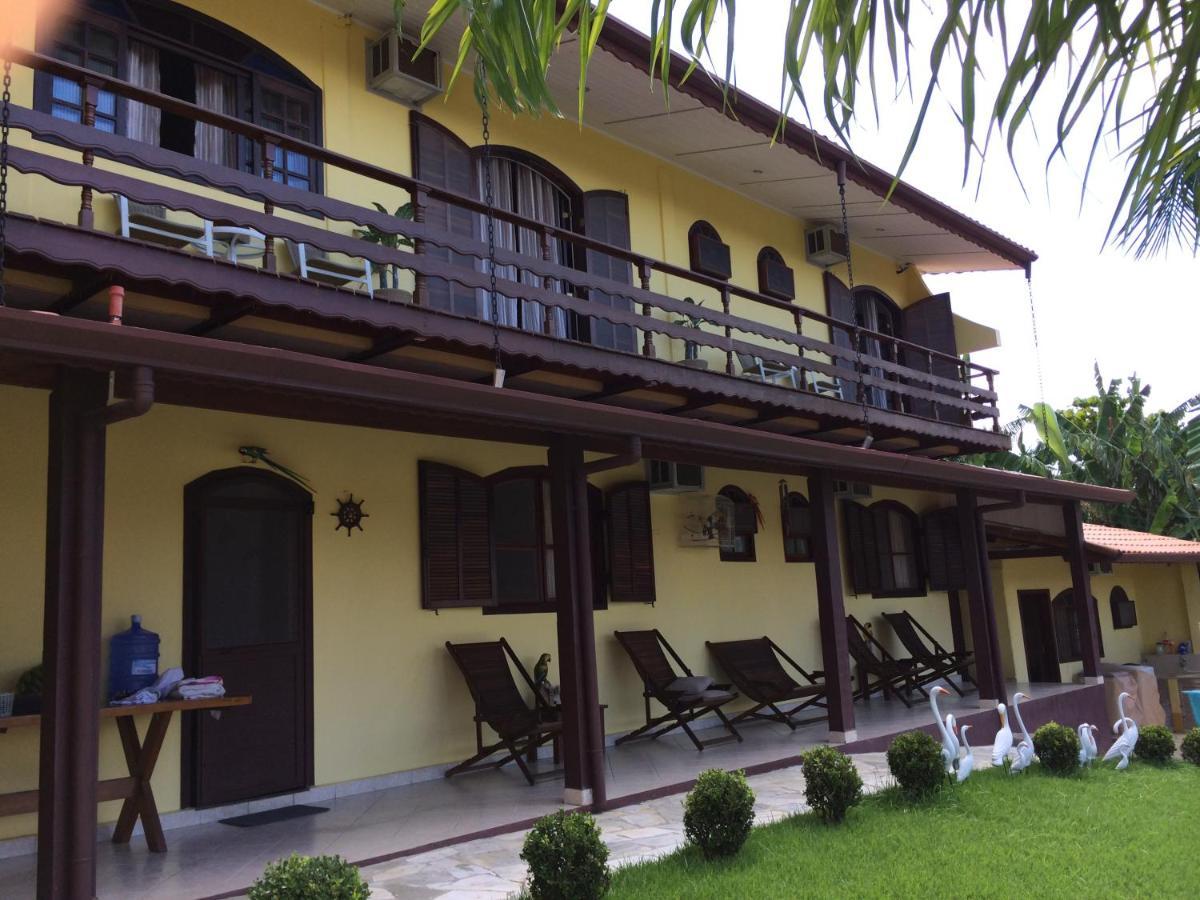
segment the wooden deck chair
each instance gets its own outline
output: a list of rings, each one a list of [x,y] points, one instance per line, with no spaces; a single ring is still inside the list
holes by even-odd
[[[959,674],[964,681],[975,684],[968,671],[974,655],[971,651],[955,652],[946,650],[906,609],[898,613],[883,613],[885,618],[912,658],[928,668],[936,670],[961,697],[965,693],[949,676]]]
[[[928,693],[923,686],[942,677],[928,670],[917,661],[911,659],[899,660],[893,657],[879,641],[852,614],[846,617],[848,650],[857,667],[857,688],[854,695],[868,700],[874,691],[879,690],[887,697],[896,696],[908,707],[912,707],[908,697],[914,689],[927,698]]]
[[[734,724],[753,718],[783,722],[791,729],[827,718],[823,713],[801,719],[797,717],[805,710],[827,708],[823,671],[810,672],[801,667],[776,644],[765,636],[761,638],[719,642],[707,642],[707,646],[740,692],[755,702],[755,706],[739,714],[732,720]],[[793,668],[804,681],[797,681],[783,666],[781,659]],[[799,700],[793,708],[785,710],[782,705]]]
[[[615,636],[628,655],[643,682],[646,724],[616,740],[618,744],[645,737],[654,739],[680,727],[699,751],[710,745],[734,739],[741,743],[743,738],[721,708],[738,697],[731,685],[714,684],[710,678],[694,675],[657,629],[642,631],[615,631]],[[699,740],[690,726],[696,719],[711,712],[715,713],[729,734],[703,742]],[[652,716],[650,702],[653,698],[668,710],[658,717]],[[671,659],[684,674],[680,676],[672,665]]]
[[[446,777],[483,769],[498,768],[511,761],[516,763],[530,785],[536,780],[522,757],[559,736],[562,728],[555,711],[543,701],[531,678],[506,640],[502,637],[499,641],[458,644],[446,642],[446,646],[463,675],[474,702],[477,751],[473,756],[445,772]],[[528,705],[514,679],[510,662],[517,670],[534,698],[533,709]],[[485,723],[499,738],[492,744],[484,744],[483,727]],[[499,760],[483,762],[496,753],[504,754]]]

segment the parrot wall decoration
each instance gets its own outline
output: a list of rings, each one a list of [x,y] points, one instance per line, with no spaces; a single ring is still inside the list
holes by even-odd
[[[297,483],[312,493],[317,493],[310,483],[300,475],[294,471],[270,458],[269,454],[266,448],[250,445],[244,445],[238,447],[238,452],[246,462],[253,464],[261,463],[284,477]]]

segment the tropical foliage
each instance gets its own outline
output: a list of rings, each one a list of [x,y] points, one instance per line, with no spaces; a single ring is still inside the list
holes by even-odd
[[[1068,409],[1054,410],[1044,404],[1020,408],[1021,416],[1006,427],[1015,440],[1017,451],[965,456],[964,461],[991,467],[1133,490],[1137,495],[1131,504],[1085,506],[1088,521],[1200,540],[1200,414],[1200,394],[1170,410],[1146,412],[1146,404],[1152,390],[1135,376],[1105,382],[1097,365],[1095,370],[1096,396],[1076,399]],[[1033,446],[1027,445],[1025,435],[1030,431],[1038,437]]]
[[[780,98],[781,124],[795,99],[811,115],[804,75],[814,72],[823,85],[820,104],[826,122],[849,147],[849,125],[904,85],[922,84],[917,115],[899,168],[901,173],[915,149],[934,95],[946,97],[963,129],[964,182],[973,164],[983,158],[993,136],[1003,139],[1011,158],[1017,136],[1033,130],[1030,114],[1040,97],[1057,109],[1048,158],[1053,159],[1076,131],[1090,143],[1082,189],[1096,152],[1114,149],[1124,156],[1128,175],[1114,207],[1109,233],[1139,254],[1159,252],[1176,241],[1195,253],[1200,245],[1200,102],[1196,73],[1200,60],[1200,4],[1192,0],[1020,0],[949,0],[944,4],[912,4],[890,0],[787,0],[788,20],[777,46],[784,62]],[[583,118],[587,70],[608,12],[608,0],[434,0],[421,28],[422,47],[446,26],[463,28],[453,76],[472,64],[477,98],[491,97],[516,113],[559,113],[546,79],[550,60],[566,34],[574,32],[579,60],[578,115]],[[726,87],[733,81],[735,0],[650,0],[651,74],[667,81],[673,41],[692,59],[688,75],[704,60],[711,61],[710,40],[725,31],[723,76]],[[928,48],[928,61],[913,64],[913,50]],[[877,68],[891,74],[886,83],[877,77]],[[398,18],[406,0],[394,0]],[[985,77],[985,63],[998,74]]]

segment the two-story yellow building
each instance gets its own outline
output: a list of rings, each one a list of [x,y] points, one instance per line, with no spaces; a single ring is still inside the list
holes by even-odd
[[[96,896],[97,823],[115,823],[118,841],[143,827],[151,850],[165,850],[170,830],[236,814],[427,782],[495,743],[494,763],[559,751],[564,786],[527,788],[517,766],[445,782],[454,819],[421,808],[429,826],[383,840],[373,856],[520,822],[565,801],[599,807],[693,778],[709,759],[685,738],[604,748],[650,722],[736,738],[736,765],[779,765],[813,742],[875,743],[925,716],[890,715],[942,678],[985,707],[1005,698],[1009,680],[1047,686],[1027,718],[1102,715],[1101,658],[1134,662],[1159,639],[1195,640],[1200,603],[1194,546],[1176,546],[1147,562],[1085,539],[1080,504],[1122,502],[1125,492],[966,466],[952,457],[1009,446],[999,426],[995,373],[966,357],[997,339],[924,286],[927,273],[1031,268],[1035,254],[795,123],[775,142],[776,111],[698,77],[666,87],[647,79],[648,39],[615,20],[605,27],[591,71],[585,122],[493,114],[485,127],[468,78],[444,92],[456,39],[449,32],[413,61],[411,39],[393,32],[391,0],[82,0],[58,22],[20,20],[11,71],[0,346],[0,688],[42,661],[45,688],[16,698],[18,721],[0,739],[0,831],[11,857],[37,849],[40,897]],[[168,699],[143,730],[108,709],[107,643],[134,615],[161,638],[157,670],[222,676],[230,704],[218,718]],[[767,636],[811,675],[816,725],[780,721],[786,687],[720,663],[705,644]],[[656,629],[692,671],[733,688],[663,683],[645,633]],[[544,652],[560,696],[520,712],[533,696],[493,642],[503,637],[529,673]],[[550,69],[563,109],[572,109],[579,72],[567,46]],[[431,4],[409,0],[409,34]],[[1088,564],[1117,564],[1093,589]],[[774,724],[736,717],[758,704]]]

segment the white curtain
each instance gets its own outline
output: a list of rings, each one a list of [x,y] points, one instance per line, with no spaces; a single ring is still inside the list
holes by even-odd
[[[127,65],[129,83],[155,92],[160,90],[159,54],[156,47],[132,40],[128,42]],[[157,107],[129,99],[127,103],[127,137],[154,145],[159,145],[161,110]]]
[[[497,209],[516,213],[543,223],[560,226],[561,193],[549,179],[522,163],[494,157],[492,161],[493,192]],[[535,301],[521,300],[498,294],[497,301],[499,323],[543,333],[546,311],[542,304]],[[541,259],[541,246],[538,231],[495,220],[495,246]],[[544,285],[541,276],[527,271],[518,272],[514,266],[496,265],[497,278],[513,280],[536,287]],[[553,308],[550,312],[550,333],[558,337],[567,336],[565,311]],[[491,321],[490,299],[487,291],[478,291],[481,318]],[[484,163],[480,159],[478,171],[480,190],[484,191],[485,177]],[[480,216],[481,239],[487,240],[487,217]],[[552,260],[561,260],[557,240],[552,239]],[[561,292],[561,285],[555,282],[552,289]],[[482,267],[486,273],[488,264],[485,260]]]
[[[236,114],[236,82],[233,76],[201,64],[195,64],[196,103],[203,109],[232,116]],[[219,127],[198,121],[195,126],[194,154],[196,158],[227,166],[236,166],[237,138],[235,134]]]

